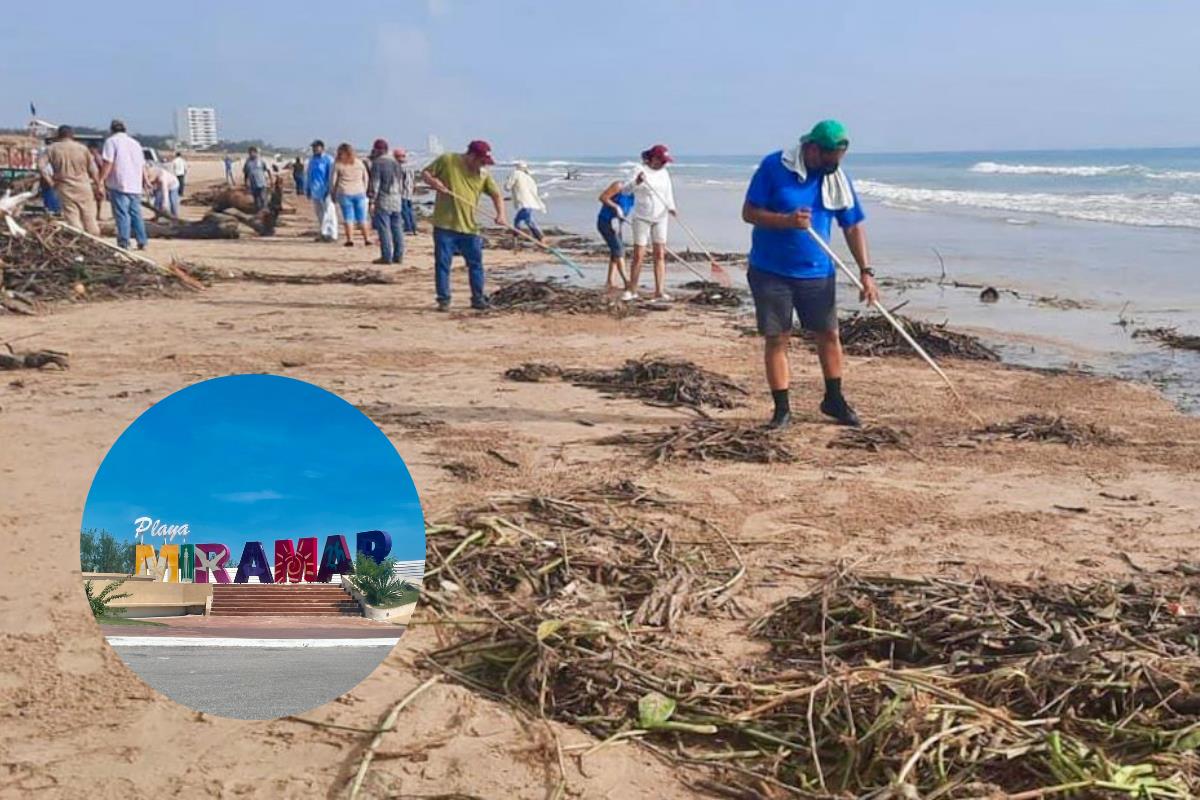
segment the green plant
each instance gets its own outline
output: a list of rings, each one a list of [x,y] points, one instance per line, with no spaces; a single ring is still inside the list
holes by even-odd
[[[112,607],[111,603],[116,600],[133,596],[129,592],[114,593],[127,579],[109,582],[99,593],[95,593],[91,581],[84,581],[84,591],[95,619],[120,615],[124,613],[124,609]]]
[[[129,573],[134,560],[133,555],[133,545],[132,541],[122,542],[106,529],[83,529],[80,535],[80,553],[81,571],[88,572]]]
[[[348,577],[349,582],[362,593],[367,604],[378,607],[393,607],[415,602],[419,596],[419,589],[396,576],[394,572],[395,559],[388,558],[379,563],[360,553],[356,558],[353,574]]]

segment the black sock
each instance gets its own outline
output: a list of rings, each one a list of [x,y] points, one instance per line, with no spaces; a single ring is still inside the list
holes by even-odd
[[[839,402],[843,400],[841,388],[841,378],[825,378],[825,399],[832,402]]]
[[[785,389],[772,390],[771,392],[775,407],[775,416],[778,417],[790,413],[789,390]]]

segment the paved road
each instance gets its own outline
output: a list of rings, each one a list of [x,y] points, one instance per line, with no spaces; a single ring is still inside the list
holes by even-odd
[[[114,648],[126,663],[149,685],[174,701],[199,711],[241,719],[270,719],[303,712],[330,701],[351,690],[374,670],[391,650],[390,646],[347,646],[320,648],[120,646]]]

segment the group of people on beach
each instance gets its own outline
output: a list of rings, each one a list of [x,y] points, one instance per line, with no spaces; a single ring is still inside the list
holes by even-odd
[[[835,266],[813,234],[828,242],[836,219],[859,270],[862,301],[879,300],[859,200],[840,164],[850,144],[846,127],[835,120],[822,120],[793,145],[763,157],[749,183],[740,217],[752,227],[747,278],[754,302],[758,331],[764,338],[764,368],[775,406],[769,428],[784,428],[790,421],[788,346],[795,319],[813,336],[826,385],[820,411],[843,425],[859,425],[858,416],[842,394],[842,351],[838,331]],[[405,236],[418,232],[412,203],[417,176],[404,149],[391,149],[382,137],[374,142],[368,159],[359,158],[350,144],[341,143],[331,158],[322,140],[313,140],[306,165],[297,160],[290,165],[297,192],[310,200],[318,223],[317,241],[336,242],[340,212],[345,247],[353,247],[355,230],[366,247],[373,244],[367,221],[379,236],[380,264],[402,264]],[[518,161],[505,184],[517,211],[512,225],[507,220],[504,198],[487,168],[495,163],[489,142],[475,139],[464,152],[441,154],[421,170],[420,179],[437,193],[431,216],[437,310],[446,312],[451,306],[451,265],[457,255],[466,262],[473,309],[486,310],[484,244],[475,210],[482,195],[490,197],[495,224],[541,245],[544,237],[534,215],[546,209],[527,164]],[[120,247],[129,248],[131,235],[142,249],[147,237],[140,210],[142,190],[150,187],[175,214],[188,167],[180,154],[171,164],[146,165],[141,145],[128,134],[121,120],[113,120],[109,135],[96,155],[75,141],[66,125],[47,153],[67,223],[98,235],[94,211],[105,193],[111,203]],[[637,300],[642,267],[648,250],[653,262],[655,301],[667,301],[665,270],[669,222],[678,213],[668,165],[674,161],[666,145],[657,144],[641,152],[641,163],[623,180],[611,182],[600,195],[597,229],[609,248],[607,286],[628,303]],[[253,147],[243,166],[243,180],[260,209],[280,167],[266,163]],[[626,276],[623,226],[630,225],[634,253]]]
[[[755,306],[757,329],[764,338],[764,368],[775,408],[767,427],[778,430],[791,424],[788,348],[795,320],[813,336],[825,383],[820,411],[841,425],[858,426],[861,421],[842,393],[843,360],[836,304],[835,264],[815,236],[828,243],[836,219],[859,270],[860,300],[875,304],[879,297],[863,223],[865,215],[850,179],[840,167],[850,143],[847,127],[835,120],[822,120],[792,145],[764,156],[750,181],[741,212],[742,220],[752,226],[747,278]],[[597,228],[610,250],[607,287],[619,292],[618,276],[624,277],[622,301],[637,300],[641,269],[648,249],[654,262],[655,300],[670,300],[664,286],[669,221],[678,214],[668,165],[673,160],[667,146],[657,144],[641,152],[641,163],[623,180],[610,183],[601,194]],[[506,221],[503,196],[485,168],[494,163],[488,143],[477,139],[462,153],[443,154],[423,170],[422,179],[437,192],[432,220],[435,252],[435,291],[439,311],[450,308],[450,265],[455,255],[461,255],[467,264],[473,309],[489,308],[484,288],[483,243],[474,212],[483,193],[492,200],[495,223],[518,234],[518,228]],[[531,237],[541,241],[528,198],[537,196],[535,183],[532,193],[526,184],[517,199],[518,215],[531,227]],[[625,273],[623,225],[630,224],[634,251],[627,278]],[[510,179],[506,186],[511,190],[525,179]],[[529,173],[521,163],[513,174]]]
[[[77,140],[74,127],[63,124],[56,129],[54,140],[38,157],[43,203],[48,212],[61,216],[66,223],[95,236],[100,234],[99,219],[104,200],[109,199],[117,229],[118,245],[127,248],[132,235],[141,249],[145,247],[147,239],[140,207],[144,193],[150,193],[158,212],[177,217],[190,165],[179,151],[170,162],[147,161],[142,145],[127,133],[124,122],[115,118],[110,125],[110,136],[102,142],[88,146]]]

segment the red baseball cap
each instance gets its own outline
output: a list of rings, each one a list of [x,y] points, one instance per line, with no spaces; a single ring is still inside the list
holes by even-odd
[[[386,152],[389,146],[387,141],[381,138],[377,138],[373,144],[373,150],[379,152]]]
[[[643,156],[645,160],[649,160],[657,158],[662,160],[665,163],[671,163],[673,160],[666,145],[660,144],[656,144],[644,152]]]
[[[486,140],[473,140],[468,144],[467,152],[481,158],[485,164],[490,165],[495,163],[491,153],[491,146]]]

